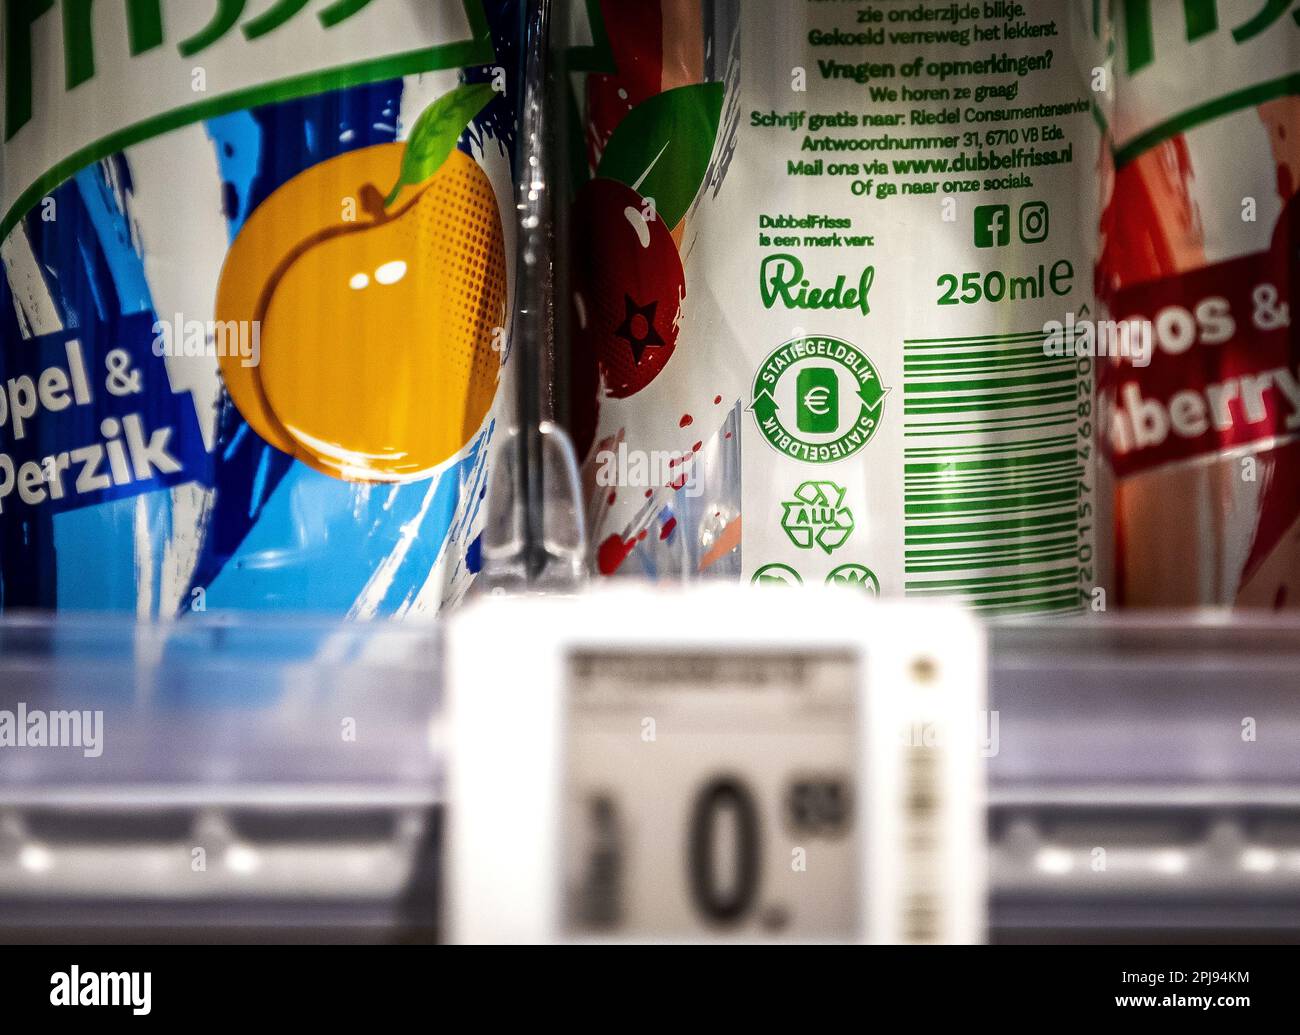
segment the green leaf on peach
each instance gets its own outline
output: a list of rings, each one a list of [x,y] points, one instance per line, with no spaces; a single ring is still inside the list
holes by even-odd
[[[392,205],[405,185],[419,185],[436,174],[454,149],[467,124],[484,109],[496,94],[491,84],[481,83],[461,86],[432,102],[419,116],[406,143],[399,180],[385,200],[385,206]]]

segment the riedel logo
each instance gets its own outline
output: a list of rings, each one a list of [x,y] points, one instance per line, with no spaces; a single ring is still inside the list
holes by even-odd
[[[51,977],[50,1003],[54,1006],[111,1007],[131,1007],[133,1015],[142,1016],[151,1013],[151,972],[83,972],[74,964],[69,971],[55,972]]]
[[[761,299],[765,308],[770,309],[779,303],[787,309],[826,310],[859,310],[864,316],[870,314],[869,295],[875,274],[875,266],[866,266],[856,277],[856,281],[850,283],[851,278],[840,274],[830,286],[814,287],[806,277],[803,262],[794,255],[781,253],[766,256],[762,261],[759,274]]]

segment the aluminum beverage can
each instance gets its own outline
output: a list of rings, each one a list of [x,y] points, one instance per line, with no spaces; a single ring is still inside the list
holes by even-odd
[[[517,0],[263,0],[216,4],[15,2],[4,4],[4,136],[0,161],[0,608],[115,609],[163,618],[206,609],[307,610],[362,617],[431,614],[461,595],[473,576],[515,288],[513,215],[522,12]]]
[[[574,417],[575,439],[586,452],[588,507],[598,571],[693,579],[719,575],[757,584],[845,584],[887,596],[958,597],[985,615],[1066,613],[1104,605],[1105,496],[1096,483],[1094,358],[1073,351],[1076,328],[1097,316],[1094,279],[1108,88],[1109,23],[1102,5],[1084,2],[910,4],[664,3],[572,5],[571,108],[583,114],[569,146],[574,165],[568,298],[577,385],[585,376],[594,404]]]
[[[1291,310],[1297,271],[1300,159],[1300,28],[1284,5],[1223,1],[1181,4],[1121,3],[1117,9],[1115,172],[1105,215],[1100,287],[1114,325],[1145,341],[1144,347],[1101,363],[1107,454],[1116,474],[1117,588],[1124,604],[1148,607],[1205,605],[1279,608],[1300,606],[1300,356]]]

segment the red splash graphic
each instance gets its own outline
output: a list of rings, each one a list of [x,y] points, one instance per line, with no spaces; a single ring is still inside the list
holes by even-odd
[[[702,441],[695,443],[692,448],[692,453],[697,453],[701,450],[702,446]]]
[[[684,428],[693,424],[693,417],[689,414],[684,414],[679,421],[679,427]]]
[[[636,539],[626,543],[619,535],[612,535],[600,544],[597,555],[598,569],[602,575],[613,575],[636,546]]]
[[[607,504],[612,507],[616,501],[616,491],[612,490],[609,494],[607,498]]]
[[[652,497],[653,493],[653,489],[647,489],[643,495],[648,499]]]
[[[714,397],[714,404],[717,405],[722,402],[722,395],[718,395]]]
[[[677,522],[677,518],[669,518],[662,528],[660,534],[660,540],[667,540],[672,534],[676,528]]]

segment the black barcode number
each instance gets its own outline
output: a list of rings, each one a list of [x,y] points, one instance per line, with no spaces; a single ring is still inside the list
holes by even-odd
[[[758,812],[753,796],[741,782],[729,777],[713,779],[696,798],[691,818],[688,849],[690,890],[696,908],[708,920],[715,923],[734,923],[746,914],[757,898],[759,879],[760,828]],[[718,831],[728,815],[732,832],[730,879],[724,886],[718,879],[719,860]]]

